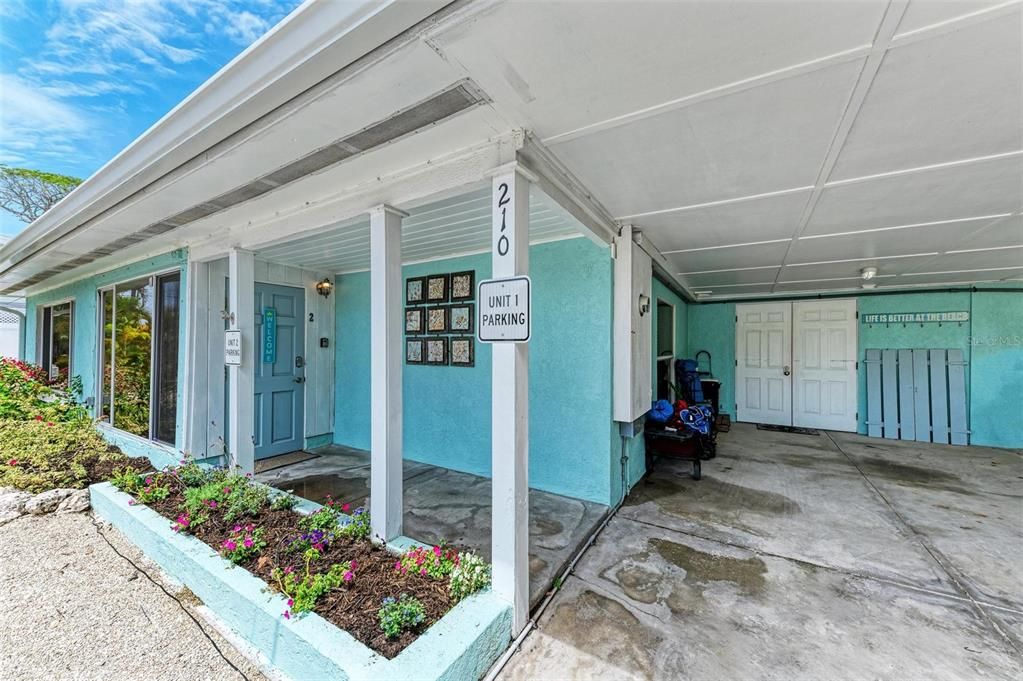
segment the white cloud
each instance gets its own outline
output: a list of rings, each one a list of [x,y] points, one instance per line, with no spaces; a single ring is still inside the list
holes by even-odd
[[[224,33],[235,42],[246,46],[254,42],[271,27],[267,20],[257,16],[248,11],[242,11],[237,13],[228,13],[225,17]]]
[[[18,77],[7,73],[0,73],[0,163],[19,163],[48,149],[67,149],[68,145],[87,137],[92,126],[88,118],[76,108]]]

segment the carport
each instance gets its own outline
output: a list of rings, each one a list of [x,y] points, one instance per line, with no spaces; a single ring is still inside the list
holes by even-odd
[[[582,559],[502,675],[506,679],[556,678],[1018,678],[1023,668],[1019,630],[1023,617],[1023,536],[1021,532],[1023,460],[1019,451],[881,441],[854,434],[820,432],[817,436],[767,432],[739,423],[719,438],[718,458],[704,463],[704,479],[692,482],[684,465],[661,464],[649,479],[639,483],[590,551]]]

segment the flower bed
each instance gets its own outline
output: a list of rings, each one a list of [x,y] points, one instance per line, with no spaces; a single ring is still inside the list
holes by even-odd
[[[232,562],[264,580],[271,590],[280,592],[289,600],[280,617],[289,620],[311,610],[388,659],[394,658],[462,599],[489,584],[489,569],[477,556],[447,547],[415,547],[398,557],[369,540],[369,515],[364,509],[349,509],[346,504],[332,502],[311,515],[301,515],[292,509],[296,499],[282,492],[272,499],[270,489],[243,476],[220,469],[204,469],[187,460],[180,466],[144,476],[131,469],[121,470],[110,482],[133,497],[130,503],[145,504],[169,520],[174,532],[192,534]]]

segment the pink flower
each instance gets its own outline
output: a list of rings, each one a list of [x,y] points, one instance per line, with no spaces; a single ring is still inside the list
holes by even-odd
[[[51,427],[55,425],[54,422],[50,421],[48,421],[46,425]]]
[[[34,418],[37,421],[42,421],[42,416],[37,414]]]
[[[396,570],[400,570],[401,568],[401,564],[400,560],[399,560],[395,562],[394,569]]]
[[[237,544],[232,540],[228,539],[223,542],[222,546],[229,551],[233,551],[237,548]]]
[[[425,567],[420,570],[420,574],[424,576],[427,575],[427,571]]]
[[[313,544],[313,548],[317,550],[318,551],[322,551],[323,549],[323,544],[319,543],[315,543],[317,544]]]
[[[254,529],[254,525],[250,524],[248,524],[245,526],[245,530],[248,532],[252,532]]]
[[[137,502],[133,499],[129,499],[128,504],[130,506],[134,506],[136,503]]]
[[[18,462],[16,461],[18,460],[11,458],[7,463],[7,465],[12,466],[16,466]]]
[[[295,567],[291,566],[286,566],[284,570],[284,574],[289,574],[293,572]]]
[[[290,598],[287,600],[287,604],[289,608],[293,606],[294,604],[294,600]]]
[[[343,574],[343,579],[345,583],[351,582],[354,578],[354,573],[351,571],[346,571],[344,575]]]
[[[149,477],[145,478],[145,483],[147,486],[152,485],[152,477]]]
[[[237,533],[241,532],[241,526],[239,525],[235,525],[232,529],[233,532]]]
[[[214,500],[210,500],[206,503],[209,507],[209,508],[213,509],[217,508],[217,502]]]
[[[440,546],[434,546],[433,548],[433,552],[435,556],[440,557],[441,555],[441,550]]]
[[[284,618],[290,620],[291,614],[290,616],[290,611],[287,610],[283,612],[283,614]]]
[[[342,508],[342,512],[347,513],[349,512],[350,508],[350,504],[348,503],[344,503],[341,508]]]
[[[357,561],[353,560],[352,560],[350,564],[351,564],[351,569],[354,570],[357,568]]]
[[[246,537],[243,543],[246,548],[251,548],[253,545],[253,541],[251,537]]]
[[[230,494],[230,488],[226,487],[224,488],[223,489],[223,493],[226,495]]]

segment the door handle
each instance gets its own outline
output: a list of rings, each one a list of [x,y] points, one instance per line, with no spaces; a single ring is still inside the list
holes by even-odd
[[[790,366],[786,364],[783,368],[783,373],[785,376],[789,376],[791,372]]]
[[[294,378],[294,382],[300,384],[305,382],[305,378],[300,376]]]

